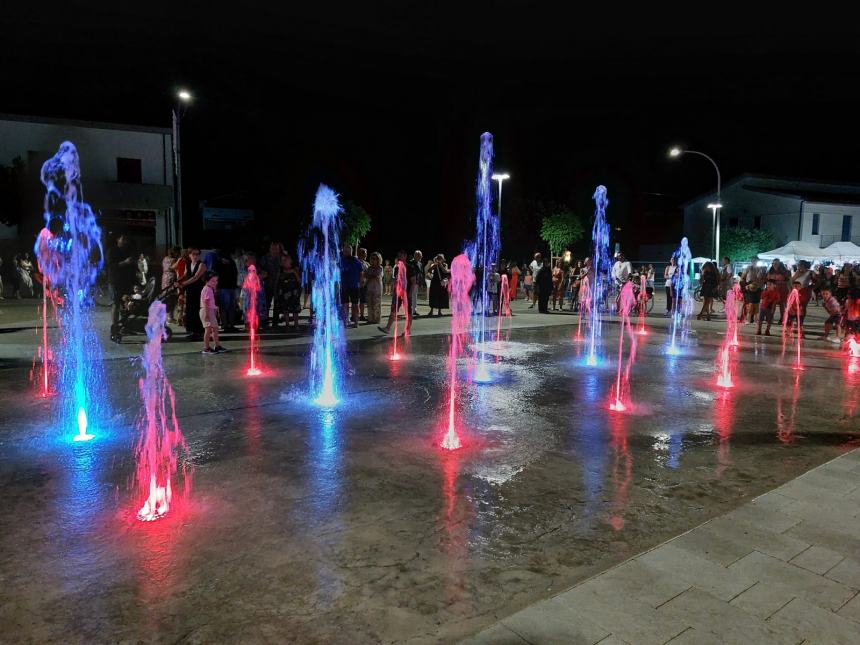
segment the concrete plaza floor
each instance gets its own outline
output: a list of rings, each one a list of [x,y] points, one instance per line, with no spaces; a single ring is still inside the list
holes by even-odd
[[[858,487],[858,379],[836,347],[810,338],[804,343],[804,371],[793,370],[778,338],[756,338],[743,329],[736,360],[737,388],[723,392],[714,386],[714,364],[723,324],[696,322],[680,356],[666,357],[666,319],[653,317],[631,373],[633,410],[622,415],[606,409],[615,372],[618,325],[606,323],[602,365],[586,367],[582,344],[572,341],[577,315],[536,315],[518,302],[507,341],[487,347],[496,381],[489,385],[465,384],[459,411],[465,447],[449,454],[436,446],[445,426],[447,318],[416,321],[404,362],[387,361],[390,342],[371,326],[350,331],[344,401],[332,412],[308,404],[305,365],[308,334],[264,339],[265,377],[248,380],[241,336],[224,343],[238,351],[214,357],[200,356],[198,343],[165,344],[165,368],[177,394],[177,410],[193,466],[193,486],[187,503],[160,521],[144,524],[133,519],[140,502],[129,490],[134,464],[141,338],[106,347],[104,400],[110,405],[91,443],[73,446],[52,424],[55,400],[36,397],[26,377],[37,339],[29,318],[0,324],[0,487],[6,506],[0,518],[0,638],[10,642],[411,642],[644,642],[835,642],[858,627]]]

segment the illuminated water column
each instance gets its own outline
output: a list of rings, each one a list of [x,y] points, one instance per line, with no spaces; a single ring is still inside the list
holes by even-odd
[[[590,291],[591,301],[589,309],[590,320],[589,345],[587,360],[587,365],[596,365],[598,361],[598,349],[602,333],[601,309],[606,305],[606,296],[609,289],[611,276],[611,264],[608,251],[609,245],[609,229],[605,211],[608,204],[607,192],[605,186],[598,185],[592,198],[596,201],[592,234],[593,250],[590,277]]]

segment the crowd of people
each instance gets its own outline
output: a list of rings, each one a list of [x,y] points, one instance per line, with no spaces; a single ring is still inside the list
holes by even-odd
[[[29,252],[15,254],[10,262],[5,262],[0,256],[0,300],[3,300],[7,287],[9,290],[9,296],[16,299],[41,297],[42,291],[42,280],[35,260]]]

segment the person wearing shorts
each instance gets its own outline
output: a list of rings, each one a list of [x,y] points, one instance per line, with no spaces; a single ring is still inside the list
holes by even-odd
[[[358,327],[360,292],[360,288],[363,271],[361,262],[358,258],[354,257],[351,245],[344,245],[342,253],[340,270],[341,278],[341,303],[344,308],[344,315],[347,325],[351,320],[354,327]]]
[[[842,315],[842,308],[829,287],[824,287],[821,291],[821,295],[822,305],[829,317],[824,321],[824,332],[822,340],[829,340],[829,334],[834,328],[836,332],[833,342],[840,343],[839,334],[839,328]]]
[[[201,292],[199,316],[204,329],[203,341],[204,345],[203,354],[208,356],[228,351],[220,345],[218,330],[217,309],[215,298],[215,291],[218,281],[218,275],[212,271],[207,271],[204,276],[204,286]],[[209,346],[214,342],[214,347]]]
[[[764,335],[770,335],[770,329],[772,324],[776,306],[780,301],[781,295],[776,285],[776,280],[770,277],[767,282],[767,287],[761,292],[758,325],[756,335],[762,335],[762,323],[766,322],[766,329]]]

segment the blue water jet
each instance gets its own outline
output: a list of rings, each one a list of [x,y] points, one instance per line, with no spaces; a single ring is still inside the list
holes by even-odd
[[[590,285],[591,291],[590,328],[589,347],[586,364],[592,366],[597,365],[599,361],[598,352],[602,334],[602,309],[607,305],[606,300],[610,285],[611,275],[611,261],[609,255],[609,226],[606,220],[606,209],[608,202],[606,186],[598,185],[592,198],[596,201],[592,232],[593,252],[591,260]]]
[[[102,366],[103,351],[92,325],[90,312],[93,305],[93,293],[104,259],[100,228],[91,207],[83,201],[79,155],[73,143],[66,141],[61,144],[57,153],[42,165],[40,178],[46,189],[44,204],[45,227],[39,235],[34,250],[49,286],[57,290],[62,302],[57,314],[61,331],[55,352],[58,368],[59,417],[58,426],[63,433],[73,433],[75,442],[93,439],[92,431],[106,416],[106,402],[95,397],[96,392],[104,392]]]
[[[488,290],[491,267],[498,262],[500,246],[500,227],[498,213],[493,211],[492,205],[493,193],[491,184],[492,180],[494,151],[492,133],[484,132],[480,138],[479,169],[476,190],[476,236],[474,243],[466,245],[465,252],[469,257],[475,270],[480,268],[481,278],[479,283],[475,285],[477,296],[475,311],[477,315],[473,328],[473,339],[481,348],[473,377],[475,382],[490,382],[492,378],[487,367],[483,347],[487,337],[487,315],[491,308]]]
[[[677,269],[673,277],[671,286],[673,293],[672,328],[671,341],[667,353],[671,355],[678,355],[680,351],[677,344],[679,340],[685,341],[689,330],[689,318],[692,314],[694,308],[691,284],[692,255],[687,238],[683,236],[680,246],[673,254],[676,260]]]
[[[301,261],[303,286],[311,285],[313,314],[316,320],[313,343],[310,354],[309,375],[311,393],[314,403],[324,408],[332,408],[339,403],[339,375],[345,360],[345,340],[338,299],[340,282],[339,253],[339,238],[340,216],[343,211],[336,193],[326,185],[320,184],[314,202],[312,221],[305,239],[299,241],[298,252]]]

